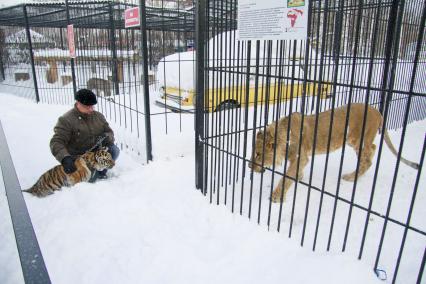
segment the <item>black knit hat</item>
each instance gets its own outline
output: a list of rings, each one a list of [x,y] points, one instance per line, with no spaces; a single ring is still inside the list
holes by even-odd
[[[97,104],[97,101],[96,96],[91,90],[85,89],[81,89],[75,93],[75,100],[83,104],[84,105],[89,106]]]

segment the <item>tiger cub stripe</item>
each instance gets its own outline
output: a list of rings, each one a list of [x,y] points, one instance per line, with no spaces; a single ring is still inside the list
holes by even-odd
[[[88,181],[94,171],[100,171],[111,168],[116,164],[107,150],[107,148],[103,148],[94,152],[87,152],[75,160],[75,165],[77,169],[74,173],[66,174],[62,165],[58,165],[44,173],[32,187],[24,191],[39,197],[43,197],[53,193],[54,191],[59,190],[63,187],[71,187],[78,183]]]

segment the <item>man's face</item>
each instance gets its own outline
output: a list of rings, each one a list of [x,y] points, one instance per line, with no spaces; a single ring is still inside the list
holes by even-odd
[[[93,113],[94,109],[94,105],[88,106],[83,104],[79,102],[76,103],[78,109],[81,113],[88,114],[89,114]]]

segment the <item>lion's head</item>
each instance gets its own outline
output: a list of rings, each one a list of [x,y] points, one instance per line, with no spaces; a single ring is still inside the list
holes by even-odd
[[[288,116],[279,120],[278,126],[278,130],[276,132],[276,124],[275,122],[271,124],[266,127],[265,131],[259,130],[256,136],[255,145],[252,157],[248,166],[256,172],[261,172],[265,171],[263,167],[268,167],[272,166],[274,162],[276,166],[280,166],[286,155],[287,145],[288,123]],[[274,159],[274,151],[275,153],[275,162]]]
[[[274,124],[267,127],[265,131],[259,130],[256,136],[255,145],[251,161],[248,166],[256,172],[261,172],[265,171],[263,167],[268,167],[272,165],[274,161],[274,152],[275,144],[279,142],[275,138],[275,126]],[[278,164],[282,162],[277,160],[278,155],[277,154],[275,163]]]

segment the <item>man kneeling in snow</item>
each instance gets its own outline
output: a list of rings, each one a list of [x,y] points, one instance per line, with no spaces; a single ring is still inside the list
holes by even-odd
[[[63,166],[65,173],[70,174],[76,171],[76,167],[74,163],[77,156],[83,154],[87,151],[93,150],[100,145],[96,145],[103,137],[102,145],[108,147],[108,150],[115,161],[118,158],[120,150],[114,143],[114,134],[104,116],[99,112],[94,110],[94,106],[97,102],[96,96],[92,91],[85,89],[81,89],[75,95],[75,103],[74,108],[70,110],[60,117],[54,129],[54,134],[50,142],[50,148],[53,155]],[[107,179],[106,170],[98,171],[92,176],[90,182],[94,182],[97,179]]]

